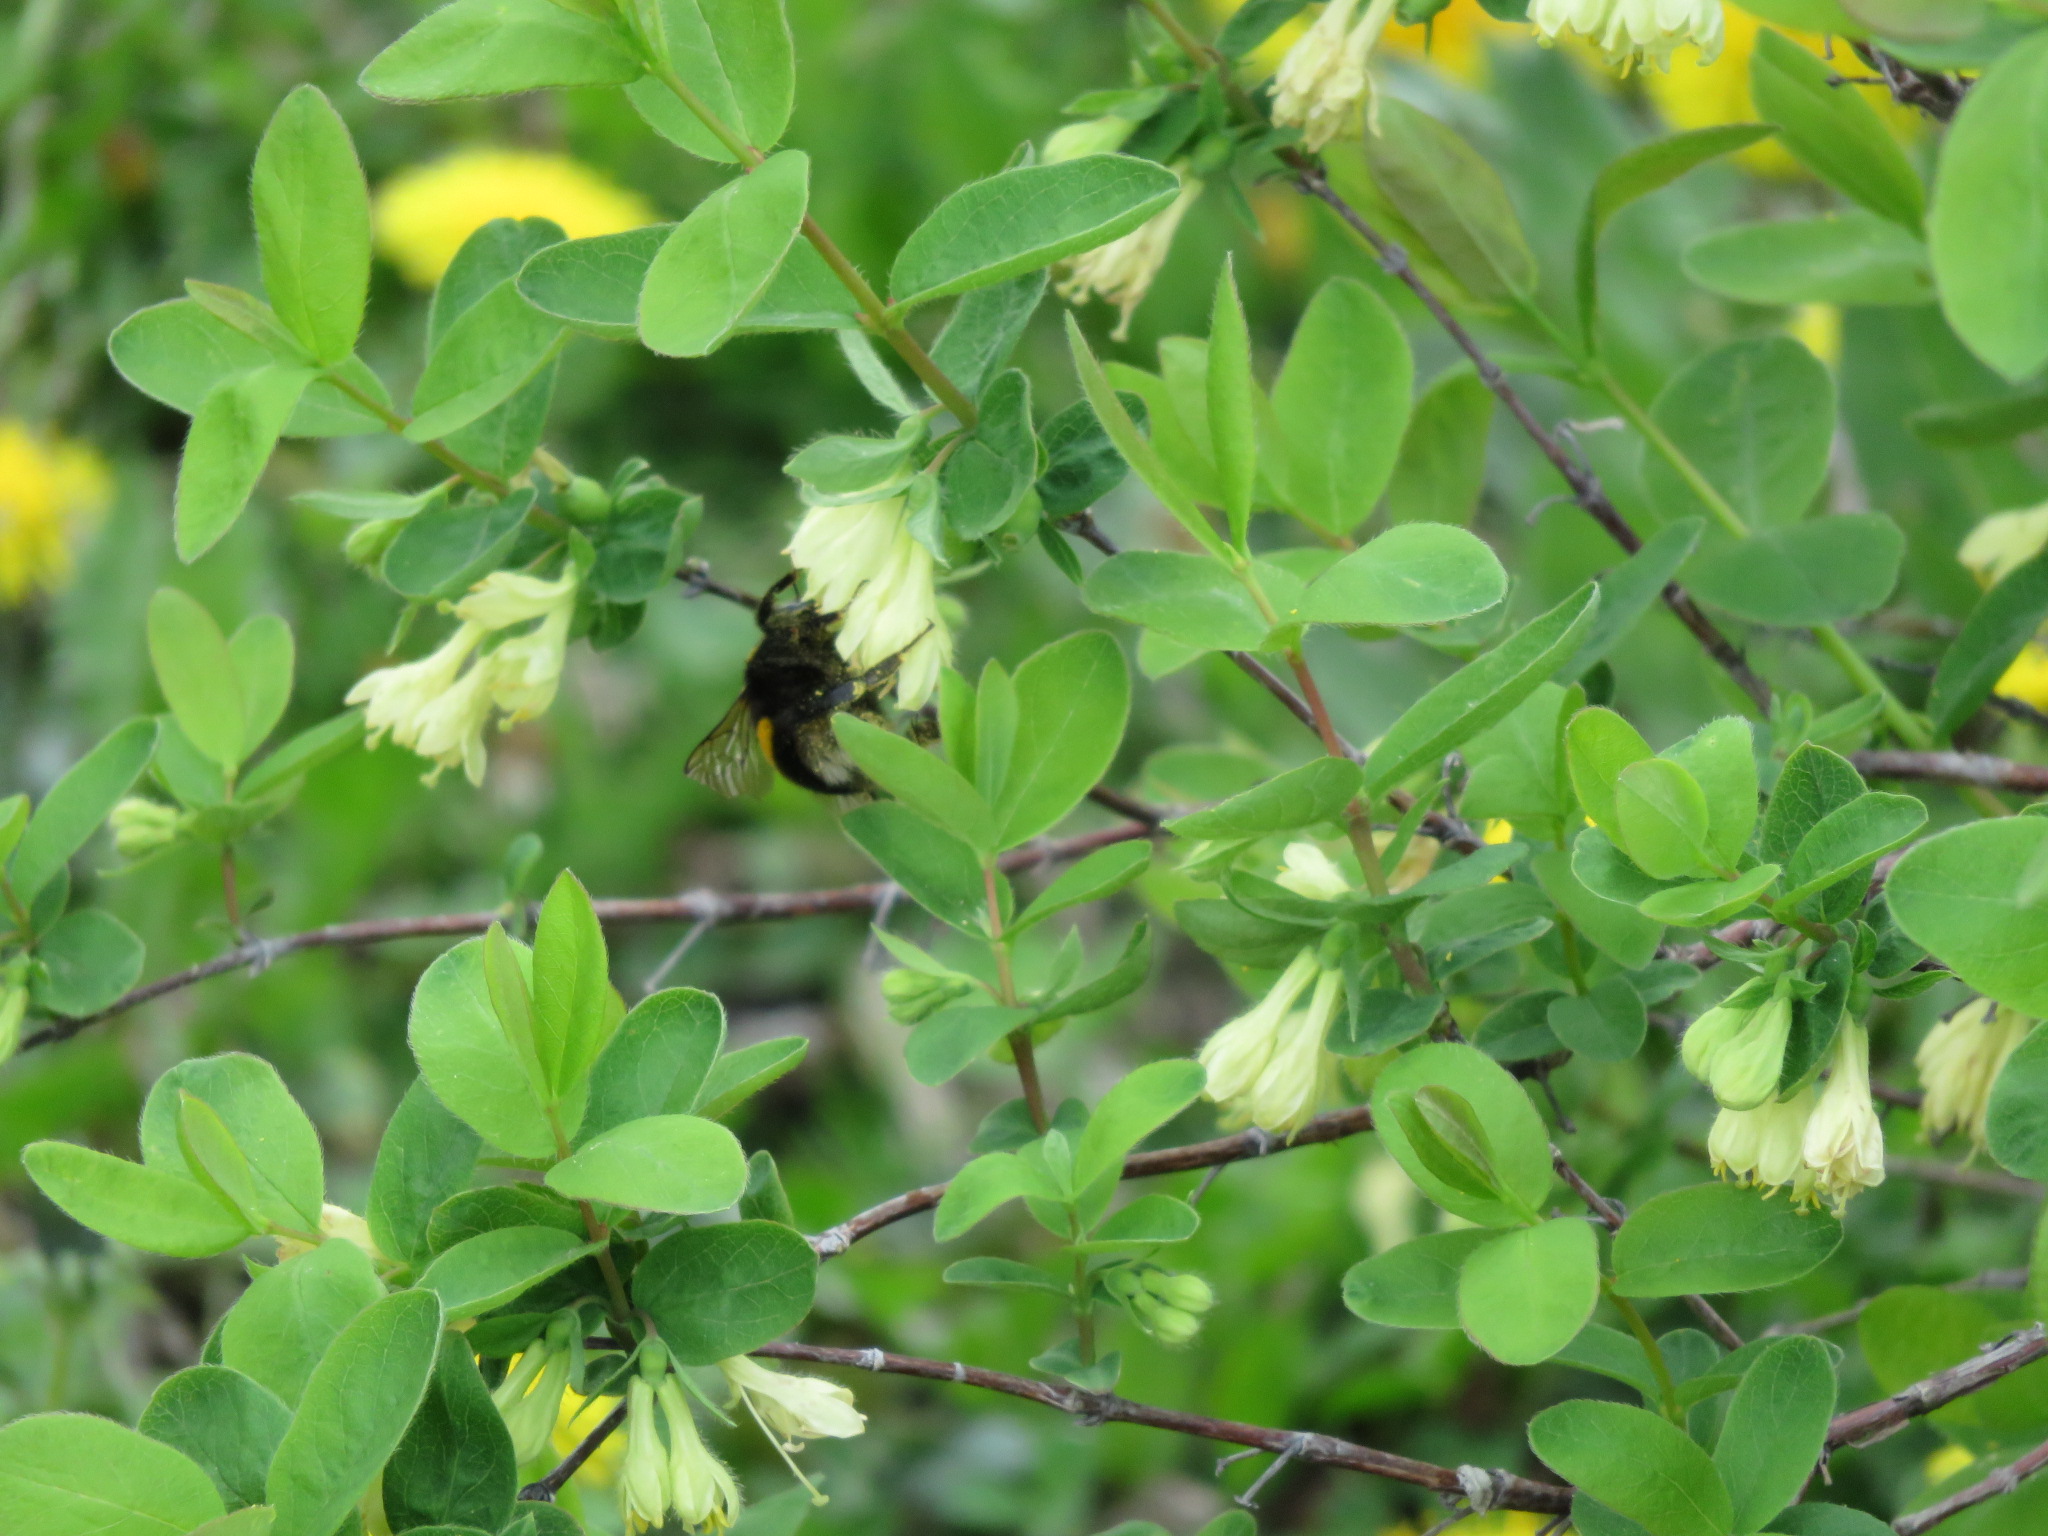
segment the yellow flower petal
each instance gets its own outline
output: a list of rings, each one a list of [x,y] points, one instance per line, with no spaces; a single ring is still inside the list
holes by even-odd
[[[38,596],[60,590],[71,577],[74,547],[111,504],[114,482],[104,461],[86,445],[34,430],[21,420],[0,417],[0,608],[19,606]]]

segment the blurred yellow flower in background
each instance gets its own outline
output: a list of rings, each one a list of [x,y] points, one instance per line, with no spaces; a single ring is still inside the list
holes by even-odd
[[[1520,1511],[1498,1511],[1484,1516],[1471,1517],[1460,1521],[1453,1529],[1461,1536],[1532,1536],[1545,1527],[1551,1517]],[[1377,1536],[1417,1536],[1418,1528],[1408,1521],[1382,1529]]]
[[[1427,61],[1431,66],[1466,85],[1482,85],[1486,78],[1486,44],[1507,39],[1529,40],[1531,33],[1527,26],[1501,21],[1488,14],[1476,0],[1456,0],[1426,25],[1393,25],[1383,43],[1388,52]]]
[[[2016,699],[2040,710],[2048,710],[2048,650],[2038,640],[2025,645],[1995,685],[1994,692],[2001,696]]]
[[[620,1401],[617,1397],[584,1398],[571,1387],[564,1390],[560,1410],[552,1436],[552,1447],[558,1458],[566,1458]],[[608,1488],[615,1483],[625,1452],[625,1435],[613,1434],[606,1439],[579,1468],[575,1476],[598,1488]]]
[[[103,459],[88,445],[36,430],[18,419],[0,417],[0,608],[21,606],[37,596],[56,592],[68,581],[73,568],[73,548],[105,512],[112,499],[114,481]]]
[[[565,154],[483,147],[458,151],[440,160],[401,170],[378,189],[374,213],[377,247],[414,285],[432,288],[469,235],[494,218],[544,217],[557,223],[572,240],[609,234],[657,222],[658,215],[647,201]]]

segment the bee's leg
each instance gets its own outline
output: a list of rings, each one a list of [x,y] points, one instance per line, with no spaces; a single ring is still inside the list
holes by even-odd
[[[792,570],[776,581],[761,598],[756,610],[756,623],[764,628],[777,606],[777,600],[781,593],[793,586],[798,579],[798,573]]]

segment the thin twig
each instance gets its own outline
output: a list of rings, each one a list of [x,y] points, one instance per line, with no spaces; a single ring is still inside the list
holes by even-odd
[[[1334,1142],[1372,1129],[1370,1108],[1356,1106],[1319,1115],[1291,1138],[1282,1139],[1257,1128],[1193,1144],[1132,1154],[1125,1161],[1122,1178],[1137,1179],[1215,1167],[1263,1156],[1279,1149]],[[949,1186],[939,1183],[909,1190],[862,1212],[808,1239],[821,1260],[842,1255],[856,1242],[888,1226],[936,1206]]]
[[[1934,782],[2005,790],[2034,795],[2048,794],[2048,766],[2019,763],[1986,754],[1951,751],[1899,751],[1880,750],[1850,753],[1850,760],[1866,777]]]
[[[1890,1436],[1913,1419],[1986,1387],[2048,1355],[2048,1324],[2036,1323],[1987,1348],[1975,1357],[1915,1383],[1886,1398],[1834,1418],[1825,1441],[1829,1449],[1866,1446]]]
[[[1085,1424],[1129,1423],[1280,1454],[1293,1452],[1291,1459],[1373,1474],[1452,1496],[1464,1492],[1457,1470],[1335,1438],[1208,1417],[1134,1402],[1111,1394],[1088,1393],[1065,1383],[1042,1381],[968,1365],[868,1349],[830,1348],[791,1342],[762,1345],[756,1356],[859,1369],[973,1386],[1027,1400],[1072,1415]],[[1570,1489],[1499,1471],[1491,1475],[1500,1496],[1496,1507],[1557,1515],[1569,1509]]]
[[[1919,1536],[1957,1514],[1993,1498],[2015,1491],[2022,1481],[2048,1466],[2048,1442],[2044,1442],[2008,1466],[1930,1506],[1924,1510],[1903,1516],[1893,1522],[1892,1529],[1899,1536]]]
[[[568,1480],[625,1421],[628,1410],[627,1404],[621,1400],[560,1463],[541,1478],[521,1488],[517,1496],[522,1501],[552,1502],[555,1496]]]
[[[312,949],[356,947],[413,938],[458,937],[481,933],[509,914],[499,910],[353,922],[243,944],[215,958],[135,988],[105,1008],[89,1015],[56,1019],[23,1038],[22,1050],[54,1043],[150,1001],[231,971],[266,966],[282,956]],[[600,921],[610,926],[670,922],[729,924],[802,918],[838,913],[871,911],[893,887],[888,881],[800,892],[727,894],[696,892],[671,897],[599,899],[592,904]],[[1111,844],[1157,835],[1157,828],[1138,823],[1128,824],[1026,845],[1003,857],[1002,868],[1014,871],[1078,857]]]
[[[1819,1334],[1857,1321],[1876,1298],[1864,1298],[1850,1307],[1812,1319],[1771,1325],[1759,1337],[1769,1338],[1800,1334]],[[2020,1290],[2026,1287],[2029,1272],[2024,1269],[2003,1269],[1990,1271],[1947,1284],[1944,1289],[1954,1292],[1966,1292],[1982,1290]]]
[[[1571,1164],[1560,1149],[1553,1145],[1551,1152],[1554,1169],[1587,1205],[1593,1215],[1613,1232],[1618,1232],[1626,1220],[1624,1213],[1593,1188]],[[1744,1347],[1744,1340],[1705,1298],[1697,1295],[1686,1295],[1682,1299],[1722,1346],[1732,1351]]]

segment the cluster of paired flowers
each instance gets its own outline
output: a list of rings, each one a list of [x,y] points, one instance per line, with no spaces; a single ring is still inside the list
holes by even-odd
[[[460,621],[454,633],[436,650],[420,660],[375,670],[359,680],[346,696],[347,704],[365,704],[369,743],[373,748],[387,736],[436,765],[426,777],[430,783],[446,768],[460,766],[472,785],[481,785],[487,757],[483,734],[495,713],[502,730],[546,712],[556,697],[579,583],[572,568],[552,580],[505,569],[488,574],[457,602],[442,606]]]
[[[661,1525],[671,1516],[694,1531],[721,1531],[734,1524],[741,1510],[741,1492],[729,1467],[706,1446],[697,1427],[684,1382],[660,1341],[651,1339],[641,1346],[637,1367],[626,1389],[626,1450],[618,1472],[618,1496],[627,1536]],[[789,1458],[809,1439],[856,1437],[866,1425],[848,1389],[822,1379],[778,1372],[742,1356],[718,1363],[730,1395],[727,1407],[744,1405],[819,1505],[826,1500]],[[575,1319],[565,1314],[519,1357],[493,1395],[522,1466],[548,1455],[569,1380]]]
[[[1216,1301],[1212,1287],[1200,1275],[1171,1271],[1145,1264],[1120,1267],[1106,1274],[1103,1282],[1144,1331],[1167,1346],[1189,1344],[1199,1332],[1204,1317]]]
[[[1668,71],[1675,53],[1687,44],[1698,46],[1701,65],[1714,62],[1726,42],[1722,0],[1532,0],[1528,13],[1530,22],[1547,41],[1572,32],[1599,46],[1610,66],[1625,70],[1638,61]]]
[[[2033,1030],[2036,1020],[1989,998],[1978,997],[1935,1025],[1917,1050],[1915,1064],[1925,1091],[1921,1112],[1922,1131],[1931,1139],[1958,1132],[1969,1137],[1973,1156],[1986,1148],[1986,1120],[1992,1087],[2008,1059]]]
[[[835,643],[842,658],[858,673],[896,661],[893,685],[899,706],[918,710],[931,697],[952,651],[952,636],[938,603],[935,556],[912,532],[907,498],[901,494],[851,504],[814,506],[804,514],[785,552],[803,577],[805,596],[821,610],[842,615]]]
[[[1770,1190],[1789,1186],[1795,1202],[1810,1206],[1825,1198],[1839,1212],[1857,1192],[1881,1184],[1885,1176],[1883,1135],[1869,1088],[1869,1035],[1859,1022],[1844,1019],[1832,1047],[1824,1085],[1805,1084],[1781,1098],[1779,1087],[1793,1016],[1793,975],[1788,973],[1775,979],[1755,978],[1692,1023],[1681,1043],[1684,1066],[1710,1088],[1721,1108],[1709,1136],[1708,1151],[1716,1172]]]

